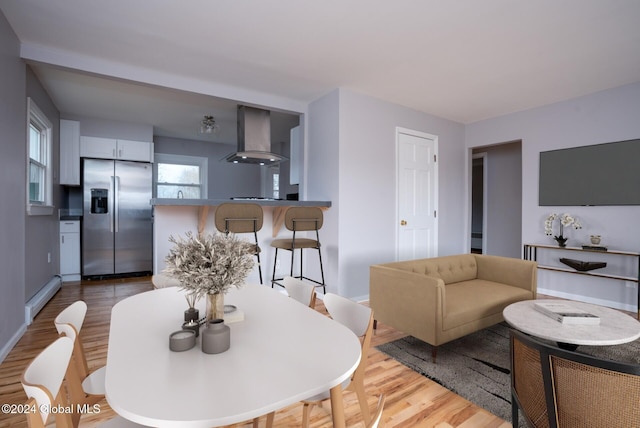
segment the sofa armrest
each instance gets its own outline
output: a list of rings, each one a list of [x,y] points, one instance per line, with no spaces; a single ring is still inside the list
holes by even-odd
[[[444,283],[441,279],[383,265],[372,265],[370,269],[370,306],[373,310],[374,318],[379,321],[392,327],[431,343],[435,343],[436,332],[442,329],[444,290]]]
[[[537,263],[533,261],[523,260],[514,258],[475,254],[477,265],[477,277],[483,279],[501,283],[531,291],[535,300],[537,289]]]

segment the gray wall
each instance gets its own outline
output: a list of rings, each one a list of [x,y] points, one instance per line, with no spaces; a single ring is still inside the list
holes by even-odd
[[[236,150],[236,146],[216,143],[161,137],[155,137],[154,151],[158,153],[208,157],[208,197],[224,199],[236,196],[261,196],[261,167],[257,165],[235,164],[219,160]]]
[[[487,200],[486,239],[485,254],[509,257],[520,258],[522,252],[521,243],[522,211],[522,166],[520,142],[516,142],[488,147],[482,150],[487,153],[485,168],[487,168]]]
[[[368,294],[370,265],[395,259],[396,239],[396,126],[436,135],[439,139],[439,234],[438,253],[442,255],[462,252],[465,240],[463,224],[466,220],[464,213],[465,202],[464,167],[464,126],[460,124],[340,88],[312,104],[310,108],[308,199],[324,199],[332,201],[332,208],[326,212],[331,228],[322,232],[323,249],[331,258],[331,274],[328,289],[353,298],[365,298]]]
[[[542,207],[538,206],[538,183],[539,153],[543,151],[640,138],[640,122],[637,117],[640,110],[640,82],[557,103],[471,124],[466,127],[466,145],[470,148],[517,140],[522,140],[522,243],[541,243],[554,245],[553,240],[544,234],[544,220],[550,212],[563,213],[567,212],[579,218],[583,226],[582,230],[568,230],[569,246],[578,246],[589,241],[589,234],[602,234],[602,244],[612,249],[640,251],[640,230],[637,226],[640,215],[640,206],[608,206],[586,207],[578,206]],[[545,271],[540,271],[538,277],[538,287],[546,293],[598,303],[632,311],[636,310],[637,284],[627,282]],[[608,266],[601,272],[620,273],[631,275],[637,274],[637,259],[607,258]],[[558,257],[572,257],[558,253],[554,255],[556,264]],[[583,261],[588,255],[581,254]]]
[[[32,98],[53,125],[52,136],[53,194],[53,205],[57,208],[52,215],[44,216],[26,216],[25,251],[28,256],[28,262],[25,277],[25,301],[27,301],[39,291],[51,278],[59,272],[59,222],[57,209],[60,205],[59,166],[59,128],[60,118],[58,110],[31,69],[27,67],[27,77],[26,86],[27,96]]]
[[[2,360],[20,337],[25,328],[24,319],[25,285],[25,253],[26,173],[25,147],[26,135],[25,117],[26,105],[25,89],[26,81],[25,65],[19,58],[19,42],[2,13],[0,13],[0,181],[0,285],[0,360]]]
[[[117,121],[110,121],[98,118],[94,118],[72,115],[61,113],[61,118],[71,120],[75,120],[80,122],[80,135],[107,138],[128,140],[149,142],[153,142],[153,126],[149,125],[129,123]]]

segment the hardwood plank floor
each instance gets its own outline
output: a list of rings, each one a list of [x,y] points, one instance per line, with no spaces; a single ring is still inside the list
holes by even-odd
[[[87,281],[65,284],[62,288],[35,318],[34,322],[0,366],[0,404],[20,404],[26,402],[26,396],[20,383],[20,376],[27,365],[36,355],[58,336],[53,321],[59,312],[76,300],[84,300],[88,306],[88,312],[80,334],[84,342],[90,371],[105,364],[108,339],[111,307],[119,301],[127,297],[153,288],[149,277],[100,281]],[[458,396],[374,349],[369,354],[365,385],[371,410],[376,407],[379,394],[384,393],[387,397],[383,418],[383,426],[389,427],[488,428],[508,428],[510,424]],[[300,427],[303,406],[295,404],[277,412],[274,425],[278,427]],[[355,393],[345,392],[344,397],[347,427],[364,427]],[[82,416],[80,427],[94,427],[115,415],[105,400],[101,400],[99,414]],[[372,347],[404,336],[405,335],[379,322],[372,341]],[[311,416],[311,427],[331,427],[330,407],[328,402],[321,407],[315,407]],[[24,416],[0,413],[0,427],[27,427]],[[322,301],[318,300],[316,310],[326,314]],[[252,424],[234,424],[233,428],[248,427]],[[322,358],[318,356],[318,364],[322,364]],[[264,426],[265,418],[260,422]]]

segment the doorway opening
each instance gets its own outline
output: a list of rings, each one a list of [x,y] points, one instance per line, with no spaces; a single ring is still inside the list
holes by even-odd
[[[486,152],[473,154],[472,165],[472,187],[471,196],[472,200],[471,221],[471,245],[470,252],[477,254],[484,254],[485,242],[484,236],[486,213],[486,202],[485,198],[486,194],[485,186],[487,182],[485,175],[487,170],[485,164],[487,156]]]
[[[521,140],[517,140],[488,146],[478,147],[471,150],[470,174],[471,178],[471,206],[469,222],[471,235],[468,239],[470,252],[479,252],[492,255],[519,258],[521,254],[522,242],[522,144]]]

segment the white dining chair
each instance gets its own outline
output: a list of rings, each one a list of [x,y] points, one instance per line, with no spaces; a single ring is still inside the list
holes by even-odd
[[[54,323],[59,334],[69,337],[74,342],[74,348],[72,360],[76,367],[76,372],[79,378],[79,382],[73,382],[69,388],[74,400],[85,403],[93,404],[104,398],[105,392],[105,372],[106,368],[103,366],[92,372],[89,372],[88,364],[86,358],[84,348],[80,335],[87,310],[87,306],[85,302],[80,300],[75,302],[58,314],[54,321]]]
[[[315,307],[316,296],[315,285],[304,282],[300,279],[288,276],[284,278],[283,283],[285,289],[290,297],[311,308]]]
[[[27,367],[21,376],[21,384],[28,398],[26,406],[36,411],[25,412],[29,428],[43,428],[47,423],[51,413],[49,410],[58,406],[68,407],[66,394],[61,393],[61,388],[73,349],[73,340],[67,337],[60,337],[44,349]],[[59,412],[54,414],[57,428],[71,428],[73,425],[70,414],[66,412]]]
[[[64,381],[68,386],[78,375],[68,376],[76,370],[76,365],[70,364],[74,348],[74,341],[69,337],[61,336],[48,346],[35,357],[22,374],[21,383],[28,398],[27,407],[36,410],[32,412],[26,412],[27,421],[30,428],[43,428],[47,425],[51,426],[49,422],[50,415],[54,414],[55,422],[54,426],[58,428],[76,428],[79,424],[79,417],[75,418],[77,413],[62,411],[52,413],[49,409],[58,408],[74,408],[79,404],[69,400],[67,393],[62,386]],[[142,426],[117,416],[98,426],[104,428],[133,428]]]
[[[360,337],[362,350],[360,363],[350,378],[342,384],[343,389],[354,391],[357,395],[363,419],[365,424],[369,424],[371,420],[370,414],[364,387],[364,377],[373,328],[373,311],[369,308],[365,306],[341,296],[331,293],[326,293],[323,299],[326,308],[331,318],[347,327],[355,334]],[[309,415],[313,406],[318,403],[330,397],[330,391],[309,398],[303,401],[303,416],[302,427],[309,427]]]
[[[167,287],[180,286],[181,284],[179,280],[171,276],[164,274],[153,274],[151,280],[153,285],[155,289],[163,288]]]

